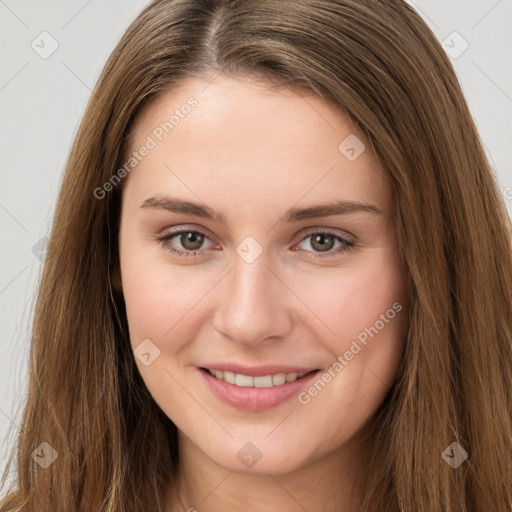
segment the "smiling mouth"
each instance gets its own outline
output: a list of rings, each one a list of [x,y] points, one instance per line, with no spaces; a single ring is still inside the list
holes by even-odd
[[[320,370],[312,370],[308,372],[300,373],[280,373],[254,377],[228,371],[215,370],[206,368],[199,368],[203,371],[208,373],[213,377],[217,379],[239,387],[267,388],[274,387],[278,387],[288,383],[294,382],[312,373],[319,371]]]

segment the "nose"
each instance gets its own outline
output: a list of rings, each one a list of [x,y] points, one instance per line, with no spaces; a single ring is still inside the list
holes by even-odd
[[[242,258],[235,254],[233,267],[223,281],[222,290],[214,320],[213,325],[216,330],[240,344],[248,346],[257,346],[264,341],[274,341],[287,335],[292,327],[292,319],[289,307],[292,294],[277,276],[277,272],[269,264],[264,252],[261,256],[249,264]]]

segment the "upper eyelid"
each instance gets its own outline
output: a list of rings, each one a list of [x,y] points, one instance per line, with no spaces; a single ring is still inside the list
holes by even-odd
[[[320,228],[312,227],[305,230],[294,243],[300,243],[313,234],[322,233],[328,234],[335,237],[339,237],[339,239],[351,244],[355,243],[355,238],[352,234],[346,233],[350,236],[345,236],[336,232],[338,230],[334,228]],[[161,237],[170,239],[178,235],[189,232],[194,232],[205,235],[212,243],[216,244],[215,240],[206,233],[205,233],[203,229],[186,227],[180,227],[175,230],[163,235]],[[204,249],[198,249],[198,251],[202,251]]]

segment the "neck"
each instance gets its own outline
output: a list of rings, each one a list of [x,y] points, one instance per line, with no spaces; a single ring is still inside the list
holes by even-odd
[[[299,468],[286,473],[270,474],[240,473],[218,465],[179,431],[180,467],[178,477],[178,489],[169,486],[165,511],[170,512],[212,512],[220,510],[229,510],[233,512],[257,512],[263,510],[267,512],[294,512],[298,510],[321,510],[325,512],[356,512],[361,504],[371,439],[362,432],[348,443],[335,451],[308,462]]]

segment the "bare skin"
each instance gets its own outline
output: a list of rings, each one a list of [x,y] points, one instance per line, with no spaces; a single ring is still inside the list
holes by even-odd
[[[148,367],[136,359],[141,374],[155,401],[179,429],[180,495],[169,485],[164,510],[296,512],[306,510],[354,512],[362,499],[365,465],[372,440],[365,429],[393,382],[402,352],[407,322],[407,270],[400,257],[392,212],[392,196],[371,146],[344,115],[308,91],[268,89],[248,79],[234,79],[221,75],[211,83],[190,77],[157,98],[137,117],[131,149],[140,148],[157,126],[193,96],[198,103],[137,165],[125,182],[120,233],[120,274],[117,278],[125,299],[133,349],[147,339],[161,352]],[[270,363],[302,366],[336,374],[320,391],[298,395],[267,410],[250,412],[222,402],[211,392],[199,367],[218,361],[252,366]],[[344,200],[371,204],[382,213],[363,211],[279,223],[280,217],[291,208],[303,208]],[[223,214],[223,221],[141,205],[148,199],[165,196],[195,202]],[[247,444],[262,457],[249,468],[237,454]],[[337,147],[352,133],[367,147],[358,157],[361,146],[350,152]],[[241,245],[250,251],[263,250],[250,264],[236,249]],[[178,234],[162,243],[155,239],[179,229],[195,232],[190,238]],[[344,360],[341,371],[332,370],[339,355]],[[377,333],[360,341],[372,326]],[[168,248],[190,253],[186,256],[171,253]]]

